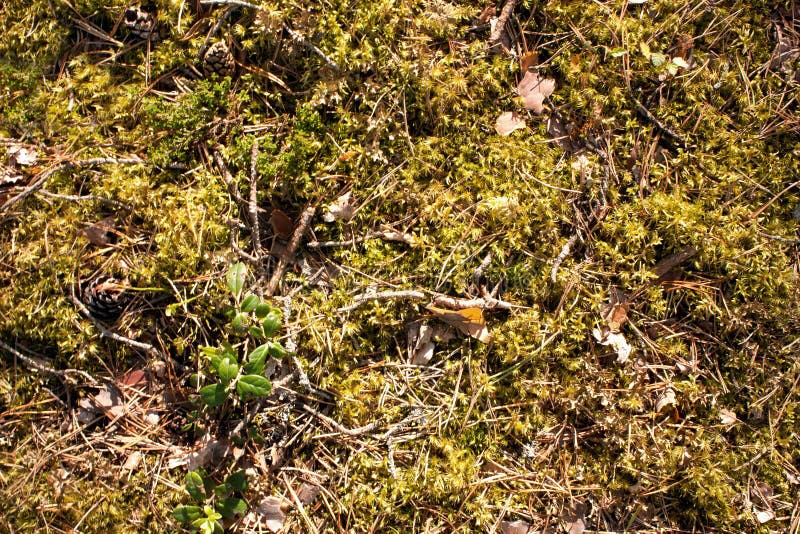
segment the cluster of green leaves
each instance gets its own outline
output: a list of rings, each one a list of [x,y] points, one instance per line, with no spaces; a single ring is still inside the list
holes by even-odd
[[[179,522],[187,525],[203,534],[219,534],[224,531],[221,519],[231,519],[238,515],[245,513],[248,507],[246,501],[240,497],[247,489],[248,485],[247,474],[241,470],[229,475],[221,484],[217,484],[201,467],[185,475],[184,488],[195,504],[181,505],[174,509],[173,516]]]
[[[229,325],[233,336],[249,336],[254,340],[264,342],[252,350],[247,350],[247,344],[240,359],[239,350],[228,342],[224,342],[218,347],[202,347],[201,350],[209,365],[208,374],[215,377],[219,381],[203,386],[199,391],[201,399],[210,407],[222,406],[234,392],[238,399],[243,402],[268,395],[271,390],[271,382],[264,374],[267,357],[281,358],[287,353],[280,343],[272,339],[280,329],[281,323],[280,311],[261,299],[257,295],[250,293],[242,295],[247,273],[246,265],[240,262],[231,266],[227,278],[227,287],[235,302],[234,308],[230,312],[231,319]]]

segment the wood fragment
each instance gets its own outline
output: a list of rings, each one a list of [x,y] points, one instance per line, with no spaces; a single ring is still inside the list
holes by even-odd
[[[489,38],[488,44],[491,51],[498,52],[502,49],[502,40],[506,26],[514,10],[517,0],[507,0],[503,7]]]
[[[286,269],[293,259],[302,239],[309,228],[312,219],[316,211],[316,206],[307,206],[302,212],[294,233],[285,250],[280,256],[277,264],[271,278],[268,283],[265,293],[268,297],[273,296],[277,290],[281,279]]]

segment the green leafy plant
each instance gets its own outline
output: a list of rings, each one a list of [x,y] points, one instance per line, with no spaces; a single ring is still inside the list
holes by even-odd
[[[241,470],[229,475],[222,484],[218,484],[201,468],[188,472],[184,481],[184,489],[196,504],[178,506],[173,511],[174,518],[181,523],[188,524],[191,528],[204,534],[211,534],[224,532],[220,519],[232,519],[235,515],[244,513],[247,509],[247,502],[239,496],[247,489],[248,482],[246,473]]]
[[[227,276],[227,287],[234,300],[235,304],[230,314],[230,327],[233,335],[242,335],[247,339],[239,346],[235,346],[228,342],[223,342],[217,347],[204,347],[200,349],[207,358],[210,365],[209,374],[216,376],[216,381],[201,388],[199,394],[204,403],[210,407],[221,406],[233,395],[243,402],[268,395],[271,390],[271,382],[264,374],[266,361],[269,356],[281,358],[286,352],[282,345],[272,339],[280,329],[281,321],[281,312],[251,292],[243,296],[244,285],[248,274],[246,266],[242,263],[237,263],[231,266]],[[251,339],[261,343],[254,349],[248,350]],[[243,353],[240,358],[240,348]]]

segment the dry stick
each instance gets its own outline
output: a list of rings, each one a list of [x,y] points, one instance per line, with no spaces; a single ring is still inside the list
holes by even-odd
[[[0,340],[0,347],[13,355],[25,363],[27,367],[34,371],[54,375],[68,380],[72,380],[69,375],[76,374],[86,378],[91,384],[95,384],[99,383],[96,379],[84,371],[75,369],[57,370],[47,365],[40,359],[27,356]]]
[[[651,123],[666,136],[677,142],[681,147],[685,148],[687,144],[686,140],[664,123],[656,118],[639,100],[634,97],[632,97],[637,106],[637,110],[641,116]]]
[[[280,256],[274,272],[267,286],[265,294],[269,297],[274,295],[277,290],[281,279],[287,267],[294,257],[294,255],[299,246],[302,239],[309,227],[316,210],[316,206],[307,206],[303,211],[300,216],[298,224],[285,250]]]
[[[356,237],[346,241],[323,241],[325,242],[315,241],[310,242],[305,245],[311,248],[320,248],[346,246],[353,246],[371,239],[383,239],[387,241],[402,242],[412,246],[417,243],[413,235],[405,233],[393,231],[370,231],[364,236]]]
[[[561,250],[559,254],[555,259],[553,265],[551,269],[551,281],[556,282],[557,280],[557,272],[559,268],[563,262],[569,255],[573,246],[576,242],[578,238],[578,233],[572,235],[568,241],[564,245]]]
[[[251,220],[251,237],[254,255],[258,259],[261,255],[261,250],[260,233],[258,217],[257,194],[257,160],[259,153],[259,142],[255,138],[251,152],[250,179],[250,187],[249,212]]]
[[[66,195],[58,194],[42,189],[37,193],[47,197],[70,201],[96,201],[115,208],[118,208],[133,212],[133,208],[121,202],[111,199],[94,195]]]
[[[761,207],[753,212],[748,218],[751,220],[757,218],[764,211],[770,206],[780,197],[787,192],[798,185],[800,185],[800,181],[796,181],[788,186],[778,193],[770,200],[765,204]]]
[[[488,296],[470,299],[452,297],[439,293],[431,292],[427,293],[415,290],[396,290],[354,295],[352,304],[337,309],[336,312],[347,312],[355,310],[367,301],[376,300],[407,299],[418,300],[431,299],[434,304],[457,309],[475,308],[490,309],[494,308],[501,309],[511,309],[515,308],[522,309],[527,307],[517,305]]]
[[[108,329],[104,326],[95,318],[91,314],[91,313],[81,301],[73,294],[71,297],[73,304],[88,318],[93,322],[103,336],[138,349],[143,350],[153,355],[159,355],[158,350],[152,345],[137,341],[131,339],[116,333]]]
[[[23,200],[43,187],[46,182],[51,176],[57,172],[78,167],[82,167],[106,164],[134,164],[145,163],[139,157],[132,158],[95,158],[79,161],[72,161],[56,165],[36,175],[32,183],[23,191],[5,202],[0,208],[0,213],[4,212],[17,203]]]
[[[380,425],[380,421],[375,421],[366,425],[352,429],[348,429],[333,419],[323,414],[317,410],[307,405],[303,404],[302,406],[304,410],[332,427],[335,431],[348,436],[359,436],[372,431]]]
[[[489,39],[489,45],[490,49],[494,49],[500,42],[508,21],[512,14],[516,4],[516,0],[508,0],[503,7],[492,32]]]
[[[283,28],[293,40],[309,49],[325,61],[328,66],[338,71],[341,70],[337,63],[332,60],[322,51],[284,23]],[[204,6],[217,5],[224,5],[244,7],[261,11],[265,11],[263,7],[241,0],[201,0],[199,4]]]

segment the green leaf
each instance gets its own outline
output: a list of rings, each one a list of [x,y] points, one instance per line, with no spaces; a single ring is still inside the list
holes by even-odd
[[[248,315],[244,313],[237,313],[234,317],[231,323],[234,329],[238,332],[245,332],[248,328]]]
[[[272,337],[280,328],[281,325],[280,316],[273,311],[268,314],[263,320],[262,325],[265,336],[268,338]]]
[[[269,303],[261,303],[256,306],[255,311],[256,316],[258,319],[262,319],[268,315],[273,309]]]
[[[219,376],[223,383],[223,384],[227,384],[237,376],[239,371],[239,365],[235,362],[233,362],[227,357],[220,362],[218,369]]]
[[[620,57],[628,53],[627,49],[620,47],[616,47],[618,48],[615,48],[610,51],[612,59],[613,58],[615,58]]]
[[[182,523],[188,523],[197,519],[201,516],[202,512],[200,506],[188,505],[177,506],[173,511],[173,515],[176,520]]]
[[[230,293],[238,300],[244,285],[247,274],[247,268],[245,264],[241,262],[238,262],[230,267],[227,278],[227,283]]]
[[[250,312],[254,311],[260,302],[260,298],[256,295],[252,294],[248,294],[243,300],[241,304],[240,309],[244,312]]]
[[[270,393],[271,389],[271,382],[265,377],[260,375],[248,374],[240,378],[236,385],[237,391],[242,398],[257,397],[264,396]]]
[[[246,472],[244,470],[240,470],[227,477],[225,483],[235,490],[241,492],[246,491],[248,484],[248,480]]]
[[[273,357],[277,358],[281,358],[286,355],[286,350],[282,346],[282,345],[276,342],[270,342],[269,345],[268,354]]]
[[[650,60],[651,62],[655,67],[659,67],[664,64],[667,58],[665,54],[657,53],[653,53],[650,56]]]
[[[672,62],[671,62],[667,64],[666,68],[669,73],[673,76],[677,74],[679,66]]]
[[[255,326],[250,326],[249,328],[249,332],[251,336],[257,339],[260,339],[264,337],[263,329]]]
[[[224,403],[227,398],[228,394],[223,384],[211,384],[200,389],[199,392],[202,399],[209,407],[218,406]]]
[[[224,499],[219,503],[217,505],[217,509],[223,517],[230,519],[236,514],[244,514],[247,510],[247,504],[244,500],[240,498],[229,497]]]
[[[186,490],[195,501],[202,502],[205,498],[203,487],[203,480],[200,474],[195,471],[191,471],[186,474],[184,481],[184,486]]]
[[[252,351],[248,356],[249,362],[244,365],[244,371],[248,374],[256,374],[261,375],[264,371],[264,366],[269,347],[270,344],[263,344]]]
[[[230,493],[231,489],[227,483],[223,483],[215,486],[214,491],[215,496],[220,497],[224,497]]]

